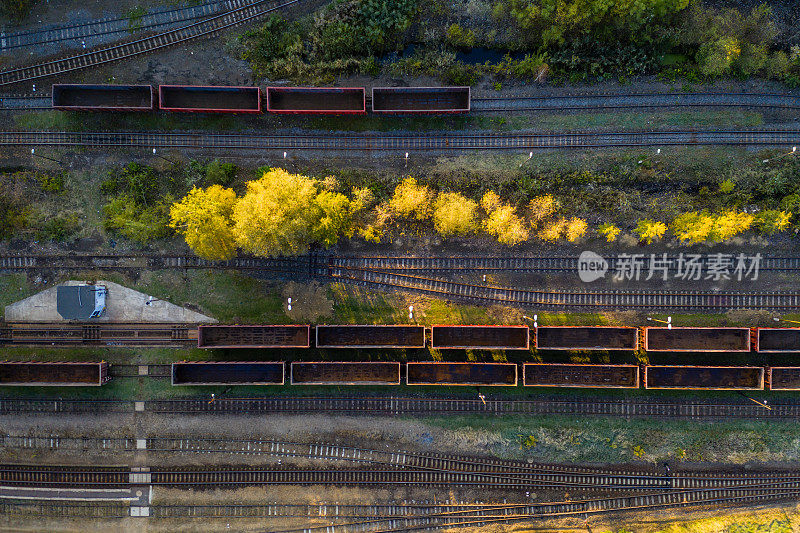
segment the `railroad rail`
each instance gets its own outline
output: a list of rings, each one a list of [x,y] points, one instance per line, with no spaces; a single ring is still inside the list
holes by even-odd
[[[61,132],[39,131],[0,131],[0,146],[62,146],[176,148],[228,150],[307,150],[362,151],[369,154],[375,151],[433,151],[567,149],[606,147],[733,145],[738,146],[792,146],[800,143],[800,129],[751,129],[747,130],[675,130],[626,132],[538,133],[520,132],[516,133],[452,134],[433,133],[396,135],[349,133],[278,135],[261,133],[229,134],[176,132],[167,133],[147,132]],[[3,78],[0,72],[0,86]]]
[[[96,49],[83,53],[32,65],[0,71],[0,86],[5,86],[91,67],[143,54],[200,38],[212,36],[226,29],[259,19],[267,14],[298,3],[302,0],[260,0],[229,11],[186,26],[123,43]]]
[[[55,25],[42,29],[0,33],[0,53],[21,48],[40,47],[50,44],[73,40],[76,48],[85,47],[87,40],[90,46],[98,43],[98,36],[107,38],[117,35],[124,35],[145,30],[178,24],[207,17],[223,11],[241,8],[247,4],[247,0],[212,0],[193,5],[176,8],[157,7],[134,20],[129,16],[113,16],[72,24]]]

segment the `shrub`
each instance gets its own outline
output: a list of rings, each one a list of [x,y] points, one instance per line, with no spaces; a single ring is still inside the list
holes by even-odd
[[[80,229],[80,223],[78,215],[74,213],[68,214],[60,214],[41,223],[37,229],[36,234],[36,239],[44,241],[54,241],[61,242],[66,240]]]
[[[501,205],[492,211],[487,219],[484,223],[485,230],[490,234],[496,236],[499,242],[506,245],[513,246],[528,239],[528,232],[521,218],[516,215],[513,207],[509,205]]]
[[[475,232],[478,228],[476,215],[478,207],[477,202],[469,199],[460,194],[452,192],[445,192],[439,194],[434,203],[434,210],[433,215],[434,227],[438,233],[444,237],[459,235],[467,235]]]
[[[532,226],[536,227],[545,219],[551,216],[559,209],[560,205],[558,201],[550,194],[534,197],[528,205],[528,209]]]
[[[763,233],[770,235],[784,230],[788,228],[790,224],[792,213],[790,212],[772,209],[774,210],[764,210],[756,214],[753,219],[754,225]]]
[[[28,223],[29,213],[27,209],[19,202],[0,193],[0,240],[7,240],[14,236],[16,232],[26,227]]]
[[[238,168],[235,164],[220,161],[215,159],[206,166],[205,173],[205,182],[207,186],[214,185],[219,185],[225,187],[229,186],[235,179]]]
[[[472,48],[475,46],[476,38],[475,34],[472,30],[463,28],[459,25],[454,23],[448,27],[446,34],[446,40],[449,45],[458,48]]]
[[[407,178],[395,188],[394,194],[390,200],[389,204],[395,214],[402,217],[411,218],[418,220],[424,220],[430,218],[432,211],[433,191],[426,186],[419,185],[415,178]]]
[[[712,215],[705,212],[687,212],[676,217],[671,226],[672,231],[680,241],[692,243],[713,242],[724,241],[748,229],[753,222],[753,216],[746,213],[727,211]]]
[[[65,181],[63,173],[58,174],[38,174],[37,176],[41,189],[46,192],[53,193],[60,193],[64,191]]]
[[[539,232],[537,237],[547,242],[556,242],[563,236],[566,228],[566,220],[562,218],[545,225]]]
[[[150,206],[144,206],[140,204],[132,197],[125,195],[120,195],[113,198],[109,203],[104,206],[104,226],[107,231],[112,231],[129,239],[144,244],[159,239],[168,237],[171,232],[169,226],[169,209],[173,199],[168,196]]]
[[[659,239],[663,236],[667,229],[667,226],[663,222],[644,219],[639,221],[638,222],[636,227],[633,232],[638,235],[640,242],[646,242],[646,244],[651,244],[654,239]]]
[[[498,208],[502,203],[502,202],[498,194],[493,191],[488,191],[483,196],[480,203],[485,212],[488,214]]]
[[[615,225],[610,223],[605,223],[598,226],[597,231],[600,236],[605,238],[607,242],[614,242],[617,238],[621,232],[621,229]]]
[[[574,242],[583,237],[587,231],[588,225],[586,221],[581,218],[573,217],[566,222],[564,231],[565,237],[568,242]]]
[[[22,22],[28,15],[31,9],[36,2],[36,0],[0,0],[0,12],[6,16],[12,21],[16,23]]]

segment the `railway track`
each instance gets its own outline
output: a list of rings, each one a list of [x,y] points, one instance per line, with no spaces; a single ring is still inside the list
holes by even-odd
[[[83,324],[79,325],[69,324],[58,325],[48,324],[27,323],[0,326],[0,342],[8,342],[24,344],[92,345],[111,346],[188,346],[195,345],[197,341],[197,326],[188,324]]]
[[[794,110],[800,108],[800,96],[790,94],[760,93],[663,93],[659,94],[612,94],[549,96],[535,97],[528,96],[510,97],[472,97],[471,102],[471,112],[552,111],[577,110],[596,110],[634,108],[728,107],[739,107]],[[0,110],[6,110],[23,108],[30,109],[51,109],[50,95],[37,96],[33,95],[24,96],[10,95],[4,97],[0,95]],[[47,30],[41,33],[56,31],[55,36],[47,42],[74,39],[83,35],[76,35],[74,29],[70,28]],[[202,9],[202,13],[193,18],[209,15],[208,6],[227,5],[235,0],[222,2],[213,2],[187,9]],[[100,33],[129,32],[127,28],[113,31],[106,29]],[[244,0],[238,0],[237,5],[241,6]],[[26,36],[27,42],[31,42],[33,38]],[[98,22],[102,26],[106,26],[106,22]],[[30,46],[30,43],[17,46]],[[172,23],[165,20],[162,24]],[[145,28],[152,27],[143,23]]]
[[[238,257],[228,261],[209,261],[193,255],[161,255],[157,254],[125,255],[102,254],[98,255],[84,255],[64,254],[60,255],[0,255],[0,270],[18,271],[54,269],[130,270],[183,269],[229,269],[247,271],[277,271],[309,273],[315,275],[327,275],[330,270],[343,269],[359,269],[407,273],[496,272],[553,273],[576,273],[578,265],[578,257],[562,255],[542,256],[344,256],[317,254],[274,258]],[[763,255],[760,263],[759,272],[800,272],[800,256],[777,256]],[[679,254],[666,254],[670,272],[677,272]],[[619,258],[615,255],[605,256],[610,272],[616,268]],[[709,256],[698,254],[697,261],[705,270],[709,261]],[[655,254],[657,259],[662,259],[662,254]]]
[[[484,303],[494,303],[540,309],[628,309],[704,311],[742,309],[758,309],[784,311],[800,308],[800,292],[757,291],[747,292],[721,291],[609,290],[566,290],[558,291],[515,289],[459,282],[387,271],[349,268],[331,268],[330,273],[331,279],[379,289],[392,289],[413,292],[450,299]]]
[[[97,44],[99,36],[107,39],[117,35],[124,36],[135,32],[183,23],[207,17],[225,11],[239,9],[249,3],[245,0],[212,0],[193,5],[171,9],[157,8],[134,19],[130,16],[106,17],[75,24],[56,25],[42,29],[0,33],[0,54],[22,48],[41,47],[70,40],[75,48],[85,47],[87,40],[90,46]]]
[[[132,57],[193,40],[212,36],[226,29],[257,20],[267,14],[299,3],[302,0],[259,0],[221,14],[182,27],[123,43],[99,48],[83,53],[27,66],[0,71],[0,86],[6,86],[91,67]]]
[[[455,470],[446,468],[422,469],[409,465],[388,466],[373,464],[368,467],[348,468],[310,468],[285,465],[194,467],[175,466],[167,468],[153,467],[146,469],[149,484],[173,487],[232,486],[286,484],[313,485],[321,484],[344,485],[366,485],[479,486],[489,488],[536,490],[569,489],[637,492],[736,489],[769,489],[777,491],[800,491],[800,471],[767,471],[728,473],[710,473],[678,472],[660,475],[619,472],[606,473],[576,468],[577,472],[564,471],[542,472],[530,467],[523,471],[514,465],[454,462]],[[130,467],[47,466],[39,465],[7,464],[0,466],[0,483],[12,486],[110,486],[118,486],[133,483]]]
[[[692,400],[657,401],[648,399],[593,400],[589,399],[569,400],[546,398],[534,400],[486,399],[485,405],[480,399],[454,398],[409,398],[397,397],[355,398],[274,397],[260,398],[218,398],[212,403],[204,398],[148,400],[144,409],[151,412],[179,414],[213,413],[220,414],[313,413],[326,412],[344,415],[399,416],[434,414],[471,414],[582,415],[608,416],[629,418],[638,417],[655,417],[721,420],[731,418],[778,419],[800,419],[800,403],[783,400],[770,402],[770,411],[747,400],[725,403],[715,403]],[[0,400],[0,412],[17,407],[13,402],[22,400]],[[24,402],[19,408],[27,407]]]
[[[499,150],[566,149],[606,147],[683,146],[733,145],[738,146],[791,146],[800,144],[800,129],[753,129],[749,130],[722,130],[560,133],[521,133],[449,134],[435,133],[396,135],[349,133],[286,135],[256,133],[244,134],[125,132],[61,132],[39,131],[0,131],[0,146],[52,146],[177,148],[227,150],[305,150],[362,151],[369,154],[375,151],[426,151]],[[4,74],[0,71],[0,86]]]
[[[472,98],[470,110],[476,112],[490,112],[540,110],[545,111],[619,109],[623,108],[704,107],[741,107],[791,109],[800,109],[800,96],[788,94],[762,93],[681,93],[637,94],[608,94],[586,95],[495,97]]]

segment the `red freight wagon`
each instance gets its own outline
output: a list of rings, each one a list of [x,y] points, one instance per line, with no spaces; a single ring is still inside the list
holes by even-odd
[[[310,325],[215,325],[211,326],[201,325],[198,329],[198,348],[308,348],[310,344]]]

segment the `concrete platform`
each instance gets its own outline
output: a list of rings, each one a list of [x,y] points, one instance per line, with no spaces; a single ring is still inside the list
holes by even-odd
[[[168,302],[108,281],[98,281],[97,284],[105,285],[108,289],[106,301],[106,310],[101,317],[88,320],[88,323],[216,323],[215,319]],[[67,323],[57,312],[57,287],[52,287],[35,295],[5,307],[5,321],[12,322]],[[62,284],[69,286],[84,284],[84,281],[68,281]]]

